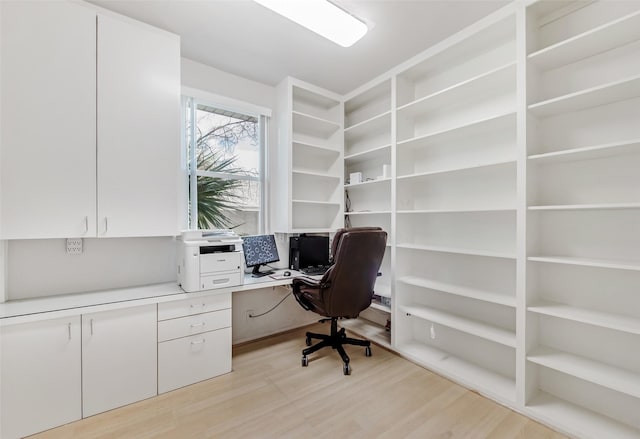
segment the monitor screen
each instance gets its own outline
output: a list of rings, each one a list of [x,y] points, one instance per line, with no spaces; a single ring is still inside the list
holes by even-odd
[[[243,249],[245,261],[247,267],[253,267],[257,268],[261,265],[279,261],[279,257],[275,241],[274,235],[256,235],[243,237]]]
[[[329,238],[322,236],[300,236],[299,241],[299,254],[300,260],[299,264],[300,268],[304,268],[318,266],[329,266]]]

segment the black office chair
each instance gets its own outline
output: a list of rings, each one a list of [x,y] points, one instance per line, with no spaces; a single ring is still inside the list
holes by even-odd
[[[324,347],[331,347],[339,352],[344,363],[343,371],[346,376],[350,374],[350,360],[343,347],[346,344],[365,346],[365,356],[371,356],[370,341],[346,337],[344,328],[338,330],[337,323],[338,318],[356,318],[364,310],[370,306],[374,292],[374,286],[385,251],[387,234],[380,227],[361,227],[363,228],[340,229],[334,237],[333,250],[333,264],[320,280],[301,277],[293,279],[293,291],[295,297],[302,307],[326,317],[320,322],[331,320],[331,331],[330,335],[306,332],[306,340],[307,348],[302,351],[302,366],[308,366],[308,355]],[[311,339],[318,339],[322,341],[311,347]]]

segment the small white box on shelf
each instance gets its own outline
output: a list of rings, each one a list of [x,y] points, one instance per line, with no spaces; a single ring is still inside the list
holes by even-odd
[[[350,184],[354,184],[361,183],[362,181],[362,173],[360,172],[353,172],[355,173],[351,173],[350,176],[349,182]]]

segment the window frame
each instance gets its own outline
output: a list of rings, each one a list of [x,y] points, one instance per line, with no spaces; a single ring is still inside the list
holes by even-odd
[[[182,114],[183,134],[182,138],[184,163],[183,167],[186,173],[183,180],[190,183],[185,189],[186,202],[184,204],[187,225],[191,229],[197,229],[198,210],[197,205],[197,177],[202,176],[206,177],[245,181],[257,181],[260,185],[257,234],[264,234],[267,228],[268,211],[267,182],[267,168],[269,121],[272,113],[270,109],[265,108],[194,89],[183,87],[182,92]],[[196,150],[193,145],[196,137],[196,124],[191,123],[187,134],[187,120],[196,121],[196,112],[199,105],[255,117],[258,125],[259,161],[258,177],[247,175],[239,175],[201,170],[197,169]],[[189,143],[186,139],[191,139]]]

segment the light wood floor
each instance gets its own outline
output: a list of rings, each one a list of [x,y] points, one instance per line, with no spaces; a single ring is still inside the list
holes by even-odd
[[[234,349],[232,373],[35,435],[31,439],[86,438],[199,438],[368,438],[424,438],[433,439],[456,438],[540,438],[557,439],[566,437],[374,345],[372,358],[365,357],[363,348],[347,347],[352,366],[352,375],[343,376],[340,356],[334,350],[324,349],[310,356],[309,367],[303,368],[300,363],[300,350],[304,348],[304,331],[310,329],[317,332],[328,332],[328,326],[320,324],[243,345]]]

